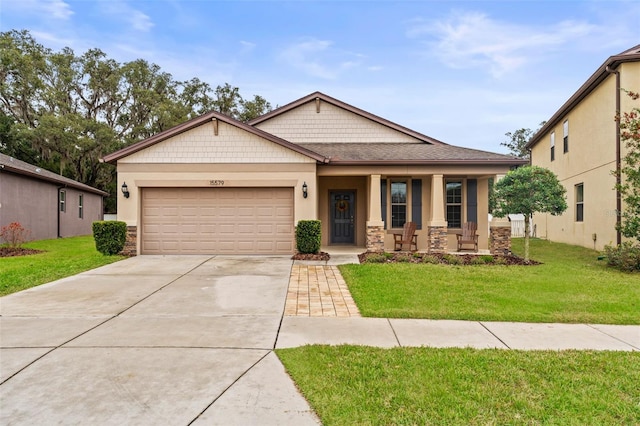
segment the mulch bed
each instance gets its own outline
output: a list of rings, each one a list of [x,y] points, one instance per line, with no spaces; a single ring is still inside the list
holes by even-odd
[[[484,255],[460,254],[448,254],[438,253],[428,254],[424,253],[394,252],[393,253],[385,252],[384,254],[372,252],[366,252],[358,255],[361,263],[367,263],[367,259],[371,258],[368,263],[425,263],[422,258],[425,256],[436,258],[440,264],[453,264],[450,260],[453,257],[460,259],[456,265],[474,265],[475,259],[480,257],[484,259],[486,265],[496,264],[505,265],[537,265],[542,263],[530,259],[529,262],[525,262],[523,258],[513,255],[500,256]],[[380,256],[384,256],[386,258],[381,260]]]
[[[0,247],[0,258],[5,257],[25,256],[35,254],[41,253],[44,251],[40,250],[22,248]]]
[[[324,252],[321,252],[317,253],[299,253],[295,254],[292,258],[294,260],[303,260],[322,261],[326,261],[330,260],[330,256],[328,253]]]

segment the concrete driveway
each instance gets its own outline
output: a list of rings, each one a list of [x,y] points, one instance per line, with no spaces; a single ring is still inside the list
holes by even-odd
[[[285,257],[177,256],[141,256],[126,260],[12,295],[0,298],[0,424],[226,424],[318,424],[318,419],[297,390],[273,352],[282,317],[292,261]]]

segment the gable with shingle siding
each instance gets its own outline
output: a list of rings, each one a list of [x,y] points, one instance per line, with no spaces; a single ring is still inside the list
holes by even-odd
[[[235,126],[219,121],[218,134],[216,136],[213,123],[209,122],[169,138],[119,160],[119,163],[316,163],[313,159],[255,135]]]
[[[255,127],[289,141],[300,144],[309,143],[424,143],[413,137],[388,127],[384,125],[324,101],[320,102],[320,112],[317,112],[316,102],[311,101],[255,125]]]

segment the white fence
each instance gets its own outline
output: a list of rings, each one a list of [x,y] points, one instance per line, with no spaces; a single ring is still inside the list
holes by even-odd
[[[525,224],[523,215],[509,215],[510,220],[511,224],[511,237],[525,237]],[[529,235],[535,238],[536,234],[536,226],[530,221],[530,229]]]
[[[508,216],[510,221],[511,227],[511,237],[524,237],[525,233],[524,215],[520,214],[513,214]],[[536,237],[536,226],[531,220],[530,225],[530,236]],[[489,218],[489,223],[491,222],[492,216],[490,213]]]

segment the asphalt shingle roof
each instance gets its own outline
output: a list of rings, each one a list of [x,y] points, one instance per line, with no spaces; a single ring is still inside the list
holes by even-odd
[[[38,167],[29,163],[11,157],[4,154],[0,154],[0,171],[4,170],[11,171],[15,173],[51,182],[56,183],[62,186],[66,186],[105,196],[109,194],[108,193],[76,181]]]
[[[427,162],[503,162],[517,163],[521,160],[511,156],[467,148],[443,144],[436,144],[420,143],[307,143],[298,145],[329,158],[331,163],[342,162]]]

